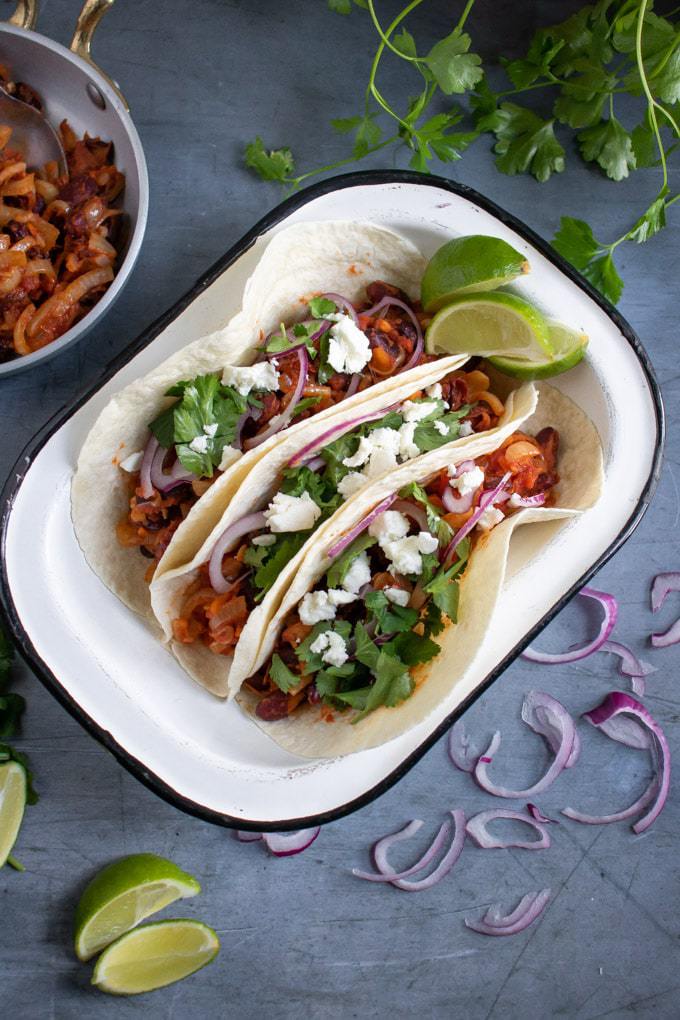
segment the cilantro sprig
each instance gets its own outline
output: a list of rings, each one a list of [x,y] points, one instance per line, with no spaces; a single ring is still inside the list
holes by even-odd
[[[412,168],[427,172],[435,162],[454,163],[482,135],[492,135],[497,169],[506,174],[530,173],[541,183],[566,170],[567,152],[574,151],[616,183],[641,168],[658,167],[662,176],[657,192],[621,236],[612,241],[597,240],[590,226],[578,217],[564,216],[553,240],[554,247],[577,267],[610,301],[618,302],[624,286],[613,259],[625,242],[644,243],[666,226],[667,212],[680,196],[670,192],[669,160],[680,146],[678,107],[680,100],[680,32],[671,15],[663,18],[652,11],[653,0],[600,0],[579,10],[562,23],[537,29],[522,57],[512,60],[500,57],[510,87],[494,91],[465,26],[476,0],[468,0],[453,28],[424,53],[404,23],[426,0],[412,0],[383,28],[375,0],[354,0],[354,7],[364,9],[377,36],[361,111],[354,116],[331,120],[332,129],[351,139],[351,154],[335,162],[299,174],[290,148],[267,150],[259,137],[245,148],[245,163],[263,179],[297,187],[312,176],[333,171],[391,146],[406,147]],[[378,79],[385,57],[407,64],[419,81],[419,90],[405,101],[402,109],[386,98]],[[639,123],[630,130],[617,115],[617,99],[624,94],[640,103]],[[353,10],[353,0],[327,0],[330,10],[346,16]],[[517,100],[530,92],[535,100],[529,109]],[[467,97],[466,105],[451,102],[450,96]]]

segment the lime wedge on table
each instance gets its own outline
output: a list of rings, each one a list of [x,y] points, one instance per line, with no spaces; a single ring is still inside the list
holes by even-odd
[[[437,313],[428,327],[426,335],[426,348],[428,353],[496,355],[542,362],[552,358],[553,352],[548,323],[535,307],[516,295],[508,292],[492,292],[481,295],[470,295],[456,298]]]
[[[219,952],[219,940],[213,929],[198,921],[180,919],[156,922],[142,926],[124,935],[102,953],[95,966],[92,983],[101,990],[115,995],[132,995],[155,990],[185,978],[210,963]]]
[[[586,334],[572,329],[560,323],[549,322],[551,344],[554,352],[552,358],[541,363],[505,357],[489,357],[488,361],[505,374],[524,380],[533,380],[551,377],[562,373],[574,367],[584,356],[589,341]]]
[[[525,257],[500,238],[483,235],[469,235],[450,240],[439,249],[428,263],[421,285],[421,298],[424,309],[429,312],[436,311],[456,297],[465,294],[492,290],[510,282],[520,275],[529,271],[529,264]]]
[[[27,784],[25,769],[15,761],[10,761],[0,765],[0,868],[4,865],[10,855],[18,834],[22,822],[26,801]]]
[[[200,885],[195,879],[168,860],[153,854],[138,854],[120,859],[100,871],[85,889],[76,909],[75,920],[75,953],[82,960],[89,959],[124,933],[135,927],[140,921],[179,899],[193,896],[200,892]]]

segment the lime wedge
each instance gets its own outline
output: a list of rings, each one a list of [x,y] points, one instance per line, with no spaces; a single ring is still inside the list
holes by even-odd
[[[0,868],[4,865],[9,857],[17,837],[22,822],[26,801],[27,784],[25,770],[20,764],[14,761],[10,761],[0,765]]]
[[[487,360],[503,373],[527,381],[547,378],[563,373],[578,364],[584,356],[588,342],[587,335],[556,322],[549,322],[551,344],[554,352],[552,358],[541,363],[495,356]]]
[[[548,324],[536,308],[518,296],[507,292],[491,292],[483,295],[470,295],[457,298],[440,310],[433,319],[426,332],[426,348],[428,353],[484,355],[497,355],[541,362],[551,358],[553,353]]]
[[[82,960],[89,959],[124,933],[128,932],[142,920],[181,898],[191,897],[200,892],[200,885],[192,876],[184,872],[170,861],[154,854],[137,854],[116,861],[99,872],[85,889],[77,906],[75,917],[75,953]]]
[[[492,290],[510,282],[520,275],[529,272],[529,264],[525,257],[500,238],[483,235],[469,235],[450,240],[437,251],[428,264],[421,285],[421,298],[424,309],[429,312],[436,311],[459,295]]]
[[[219,952],[219,940],[214,930],[205,924],[193,920],[180,919],[156,922],[142,926],[122,936],[102,953],[95,966],[92,983],[101,990],[114,995],[133,995],[155,990],[180,980],[194,973],[211,962]]]

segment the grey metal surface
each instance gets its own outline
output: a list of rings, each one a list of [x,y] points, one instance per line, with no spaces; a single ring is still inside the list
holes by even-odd
[[[286,860],[269,859],[259,845],[238,845],[229,833],[182,815],[151,795],[80,729],[24,669],[17,686],[29,704],[21,747],[31,754],[42,801],[28,812],[16,851],[28,872],[0,871],[0,961],[2,1014],[26,1020],[125,1017],[165,1020],[191,1014],[202,1017],[464,1017],[468,1020],[677,1016],[680,960],[677,853],[680,805],[675,784],[664,813],[646,836],[635,838],[625,824],[594,829],[568,822],[552,827],[553,847],[546,851],[483,851],[468,845],[455,871],[437,889],[417,895],[366,885],[351,877],[350,868],[366,865],[373,838],[420,816],[427,839],[450,807],[481,811],[491,801],[450,765],[442,742],[391,792],[358,814],[327,827],[306,854]],[[272,144],[291,144],[303,165],[344,155],[344,145],[324,127],[327,117],[352,115],[368,63],[363,13],[339,23],[320,0],[241,2],[140,0],[115,6],[98,41],[97,58],[123,85],[146,149],[152,185],[150,224],[140,261],[120,301],[92,335],[48,365],[0,384],[0,472],[4,475],[35,430],[97,375],[102,365],[191,284],[201,271],[281,196],[276,188],[255,182],[240,166],[241,144],[257,132]],[[204,894],[165,913],[200,918],[216,926],[224,947],[215,965],[183,984],[134,1000],[111,1000],[88,989],[90,967],[77,964],[70,949],[70,923],[78,893],[96,870],[116,856],[144,850],[167,854],[202,880]],[[676,597],[657,620],[647,610],[650,577],[679,564],[677,300],[678,233],[668,230],[650,244],[622,253],[627,286],[621,307],[648,347],[662,383],[669,417],[669,442],[664,475],[653,505],[636,534],[595,581],[621,598],[618,636],[660,667],[648,680],[647,705],[664,727],[678,753],[678,650],[650,651],[644,637],[680,611]],[[584,216],[605,237],[619,235],[657,185],[650,172],[615,187],[571,158],[568,172],[546,185],[498,175],[484,140],[448,171],[494,198],[546,237],[551,235],[561,213]],[[508,782],[530,782],[546,766],[545,750],[518,722],[522,694],[532,688],[548,690],[578,714],[620,683],[613,661],[603,655],[574,666],[545,668],[518,662],[466,716],[469,730],[484,740],[497,727],[504,732],[497,773]],[[539,802],[550,815],[568,804],[588,810],[616,810],[644,787],[647,760],[583,726],[584,756]],[[470,25],[484,49],[519,46],[536,21],[559,19],[578,5],[564,2],[536,3],[519,19],[515,3],[483,0]],[[465,930],[462,919],[498,899],[511,908],[524,892],[546,886],[554,891],[546,916],[522,936],[492,940]],[[557,648],[579,639],[594,619],[574,604],[542,640]],[[40,29],[63,41],[69,38],[76,12],[66,0],[51,0]],[[423,6],[421,33],[441,31],[448,17],[444,0]],[[386,73],[385,91],[398,83]]]

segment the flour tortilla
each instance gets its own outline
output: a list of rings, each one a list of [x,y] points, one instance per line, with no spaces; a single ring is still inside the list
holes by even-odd
[[[128,508],[128,489],[118,462],[144,447],[149,437],[148,424],[173,400],[164,394],[176,381],[223,369],[226,364],[251,364],[259,342],[282,323],[301,318],[307,298],[323,292],[338,291],[353,301],[361,297],[368,282],[381,278],[403,289],[411,298],[417,298],[426,260],[406,238],[376,225],[342,221],[298,223],[277,233],[269,243],[244,289],[242,309],[225,327],[184,347],[148,374],[126,387],[103,409],[81,449],[72,486],[72,517],[77,538],[90,567],[123,602],[155,624],[145,575],[150,562],[135,548],[123,548],[117,541],[115,529]],[[279,435],[242,457],[200,499],[175,534],[165,557],[167,569],[187,561],[208,535],[253,465],[279,442]],[[340,413],[349,415],[365,403],[366,393],[385,392],[404,378],[398,376],[342,402]],[[332,408],[313,416],[317,427],[337,416],[339,410]],[[306,433],[305,421],[288,429],[285,434]]]
[[[515,530],[526,524],[573,517],[594,504],[600,495],[603,477],[601,442],[593,424],[571,400],[548,384],[540,384],[538,409],[504,432],[503,438],[519,426],[530,435],[551,424],[560,432],[559,484],[555,491],[558,507],[525,509],[506,519],[478,542],[461,581],[459,623],[450,626],[436,639],[442,651],[433,662],[415,670],[416,688],[412,696],[394,708],[380,708],[353,726],[351,720],[355,712],[337,713],[332,725],[321,720],[318,710],[309,706],[300,707],[290,718],[267,724],[253,715],[258,698],[244,686],[237,697],[242,707],[271,739],[288,751],[305,758],[331,758],[375,747],[399,736],[423,720],[460,686],[463,698],[472,686],[471,669],[492,619],[505,576],[509,547]],[[345,533],[385,497],[409,481],[421,481],[449,462],[449,452],[445,447],[405,464],[398,478],[394,475],[371,486],[319,529],[296,568],[295,577],[264,630],[256,656],[233,671],[232,684],[243,681],[269,660],[285,619],[325,573],[331,562],[325,553],[339,535]],[[468,455],[474,457],[487,452],[485,435]],[[503,440],[496,436],[496,447]]]
[[[249,666],[258,650],[262,635],[305,556],[306,549],[315,542],[315,533],[279,574],[277,580],[260,604],[250,615],[236,647],[234,657],[214,654],[201,643],[185,644],[172,640],[172,620],[180,614],[185,591],[197,578],[202,565],[209,561],[216,542],[225,529],[247,514],[266,508],[278,488],[282,470],[295,452],[319,434],[316,419],[311,419],[303,433],[288,434],[255,465],[241,482],[237,497],[228,504],[221,518],[188,562],[169,568],[163,558],[151,585],[152,608],[175,657],[191,677],[218,697],[232,697],[239,689],[243,678],[250,674]],[[504,415],[497,428],[446,444],[447,458],[451,463],[477,455],[492,450],[535,409],[537,396],[534,386],[529,385],[509,396]],[[413,393],[414,371],[421,387],[432,384],[466,360],[460,359],[439,359],[397,378],[401,380],[387,391],[375,392],[378,387],[371,388],[361,411],[382,410]],[[411,461],[407,462],[388,477],[397,480]],[[346,503],[327,524],[344,512]],[[431,459],[432,453],[416,460]],[[347,422],[348,431],[354,426]]]

